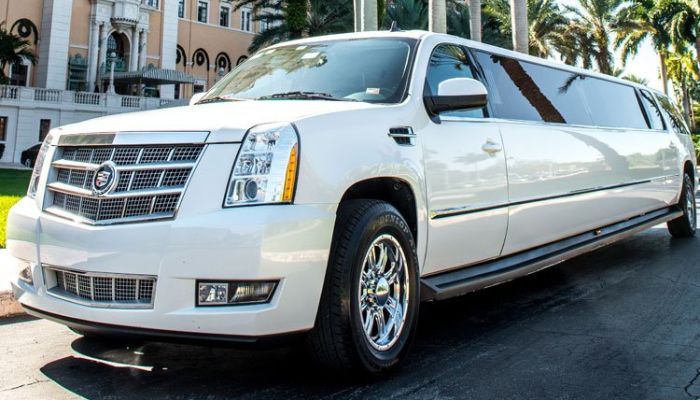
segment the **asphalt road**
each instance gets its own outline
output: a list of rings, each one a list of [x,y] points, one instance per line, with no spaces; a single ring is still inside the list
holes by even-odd
[[[327,375],[315,368],[302,351],[293,348],[253,351],[164,344],[129,345],[107,344],[81,338],[58,324],[26,317],[0,321],[0,398],[23,399],[52,398],[182,398],[215,399],[223,398],[304,399],[328,398],[475,399],[700,399],[700,239],[672,240],[664,228],[657,228],[526,278],[446,302],[423,305],[421,312],[419,330],[412,355],[395,375],[380,381],[355,381]]]

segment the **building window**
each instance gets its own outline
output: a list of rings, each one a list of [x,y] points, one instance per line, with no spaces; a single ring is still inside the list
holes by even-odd
[[[181,18],[185,18],[185,0],[178,0],[178,17]]]
[[[252,13],[250,9],[242,9],[241,12],[241,30],[246,31],[251,31],[251,15]]]
[[[227,27],[231,26],[230,25],[230,8],[227,6],[223,6],[222,4],[220,11],[220,26]]]
[[[208,7],[209,5],[207,1],[204,1],[200,0],[198,3],[198,22],[204,23],[208,23]]]
[[[262,33],[266,31],[270,28],[270,22],[266,20],[260,20],[259,23],[259,32]]]
[[[19,86],[27,86],[28,76],[28,66],[23,63],[16,63],[11,66],[10,81],[10,85]]]
[[[7,125],[8,117],[4,116],[0,118],[0,142],[2,142],[6,141],[7,133]]]
[[[51,128],[51,120],[49,119],[41,119],[40,121],[39,136],[39,141],[42,143],[48,134]]]
[[[143,0],[143,2],[142,3],[147,6],[152,8],[157,9],[159,8],[159,0]]]

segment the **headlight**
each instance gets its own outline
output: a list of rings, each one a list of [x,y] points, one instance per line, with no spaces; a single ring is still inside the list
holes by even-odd
[[[291,124],[267,124],[256,126],[248,131],[244,139],[233,167],[224,202],[224,207],[259,204],[292,203],[296,184],[299,149],[299,142],[297,132]]]
[[[27,196],[31,198],[35,198],[38,186],[39,181],[45,158],[49,148],[52,141],[52,135],[49,133],[45,138],[41,146],[36,159],[29,185],[28,189]]]

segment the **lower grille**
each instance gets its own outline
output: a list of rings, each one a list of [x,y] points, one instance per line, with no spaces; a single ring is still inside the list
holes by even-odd
[[[140,275],[111,274],[71,271],[50,267],[44,267],[47,283],[56,282],[49,288],[48,293],[66,300],[93,307],[116,308],[152,308],[155,291],[156,278],[152,276]]]
[[[57,208],[91,221],[107,222],[111,220],[115,220],[132,217],[150,218],[167,217],[171,216],[175,213],[180,197],[180,193],[159,195],[109,199],[98,199],[56,192],[53,197],[53,206]]]

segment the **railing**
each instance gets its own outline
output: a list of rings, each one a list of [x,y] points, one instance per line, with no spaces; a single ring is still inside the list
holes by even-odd
[[[98,105],[102,105],[102,95],[99,93],[75,92],[73,100],[75,104]]]
[[[4,103],[10,106],[38,106],[40,102],[42,107],[54,107],[59,110],[65,107],[75,110],[80,110],[83,106],[85,111],[105,113],[106,114],[139,110],[147,110],[176,105],[186,104],[185,100],[174,100],[133,96],[126,96],[115,94],[67,91],[52,89],[0,85],[0,107]]]
[[[53,89],[34,89],[34,101],[49,102],[58,103],[61,99],[61,95],[62,91]]]
[[[127,96],[123,96],[121,100],[121,105],[122,107],[131,108],[140,108],[141,106],[141,98],[139,97]]]
[[[17,99],[18,97],[19,89],[21,88],[14,86],[0,86],[0,98],[9,99]]]

